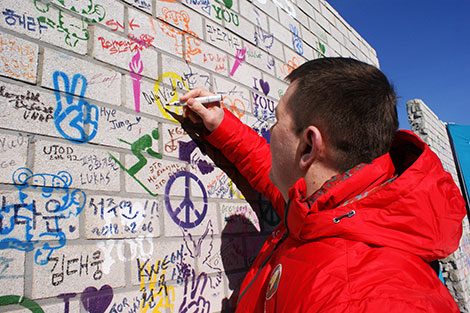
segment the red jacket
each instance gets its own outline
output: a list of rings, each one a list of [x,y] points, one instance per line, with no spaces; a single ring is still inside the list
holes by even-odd
[[[462,220],[466,213],[463,199],[450,174],[444,171],[440,161],[427,145],[409,131],[398,131],[390,152],[376,159],[371,164],[362,164],[343,174],[334,177],[313,195],[307,197],[305,180],[299,179],[289,191],[289,200],[286,204],[279,191],[270,181],[268,175],[271,167],[270,148],[266,141],[226,110],[222,124],[206,138],[228,158],[248,180],[254,188],[270,200],[283,221],[265,243],[242,284],[237,312],[427,312],[459,312],[457,305],[428,262],[446,257],[457,249],[462,231]]]

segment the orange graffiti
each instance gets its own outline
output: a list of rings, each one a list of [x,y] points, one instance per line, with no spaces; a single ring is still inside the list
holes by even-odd
[[[240,119],[244,116],[246,111],[244,102],[239,99],[234,99],[233,101],[230,97],[224,96],[222,100],[222,103],[225,108],[234,114]],[[230,102],[230,104],[229,105],[225,102]],[[239,107],[243,107],[240,111]],[[239,104],[237,107],[237,103]]]
[[[197,36],[193,31],[189,30],[189,24],[190,20],[187,12],[183,10],[177,11],[173,11],[165,7],[162,10],[163,20],[164,18],[165,22],[161,21],[159,23],[160,29],[167,35],[175,39],[175,49],[177,54],[183,56],[190,64],[191,60],[191,56],[201,53],[200,45],[200,41]],[[178,36],[183,36],[184,34],[188,34],[192,36],[186,36],[186,51],[183,46],[179,41]],[[181,29],[180,30],[168,24],[169,23]]]
[[[31,45],[23,45],[12,37],[0,36],[0,53],[1,57],[0,70],[11,75],[11,77],[17,78],[32,82],[36,81],[35,61],[37,58],[37,52]]]
[[[211,62],[216,62],[215,71],[219,73],[226,71],[226,56],[220,56],[219,54],[215,54],[215,55],[211,53],[205,53],[203,54],[204,58],[204,63]]]
[[[287,76],[289,74],[295,69],[298,67],[300,62],[299,61],[295,55],[293,58],[286,63],[280,65],[280,69],[283,74],[283,75]]]

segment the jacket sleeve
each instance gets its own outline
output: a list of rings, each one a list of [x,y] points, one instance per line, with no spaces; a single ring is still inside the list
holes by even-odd
[[[219,149],[228,160],[235,165],[238,170],[248,181],[254,189],[264,195],[273,205],[279,215],[283,217],[284,205],[284,201],[281,193],[271,182],[269,178],[269,173],[271,168],[270,147],[266,140],[260,136],[252,129],[248,126],[244,124],[228,110],[224,109],[224,119],[217,129],[205,137],[215,148]]]

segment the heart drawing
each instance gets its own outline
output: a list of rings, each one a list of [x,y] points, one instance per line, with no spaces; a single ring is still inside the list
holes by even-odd
[[[95,287],[89,287],[84,290],[81,296],[81,301],[83,305],[87,312],[92,313],[104,313],[110,304],[113,298],[113,290],[111,286],[107,285],[103,285],[98,291]]]
[[[260,79],[259,82],[262,90],[265,95],[267,96],[270,90],[270,87],[268,82],[263,80],[264,79]]]

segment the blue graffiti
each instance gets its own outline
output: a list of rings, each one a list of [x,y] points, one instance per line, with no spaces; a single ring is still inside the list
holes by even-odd
[[[270,130],[271,125],[274,123],[275,119],[275,114],[269,111],[270,110],[263,109],[258,106],[255,106],[253,112],[254,116],[258,120],[250,126],[254,130],[267,141],[268,145],[270,143],[270,139],[271,135],[269,130]]]
[[[299,36],[297,27],[291,24],[289,24],[290,30],[292,34],[292,42],[294,50],[300,55],[303,55],[303,43]]]
[[[58,71],[53,73],[53,81],[57,105],[54,115],[55,125],[60,134],[65,138],[72,141],[84,143],[93,139],[98,131],[98,122],[99,112],[97,106],[91,105],[83,98],[87,87],[87,80],[82,74],[75,74],[70,85],[70,80],[66,73]],[[81,83],[81,88],[77,103],[74,103],[74,94],[79,83]],[[61,92],[65,92],[65,102],[62,98]],[[62,78],[63,88],[60,88],[60,78]],[[86,129],[88,126],[90,128],[87,135]]]
[[[0,212],[0,249],[16,249],[22,251],[35,251],[35,262],[39,265],[46,265],[53,251],[64,246],[66,242],[66,236],[59,221],[78,215],[84,207],[86,202],[86,194],[80,190],[69,190],[73,178],[67,171],[61,171],[57,174],[33,174],[29,168],[19,168],[13,173],[12,180],[19,193],[19,203],[7,204],[6,197],[2,196]],[[30,191],[41,192],[41,196],[45,199],[45,208],[39,212],[36,205],[36,201],[28,199]],[[41,233],[37,230],[40,226],[44,226],[46,230]],[[68,226],[71,233],[77,229],[73,226]]]

